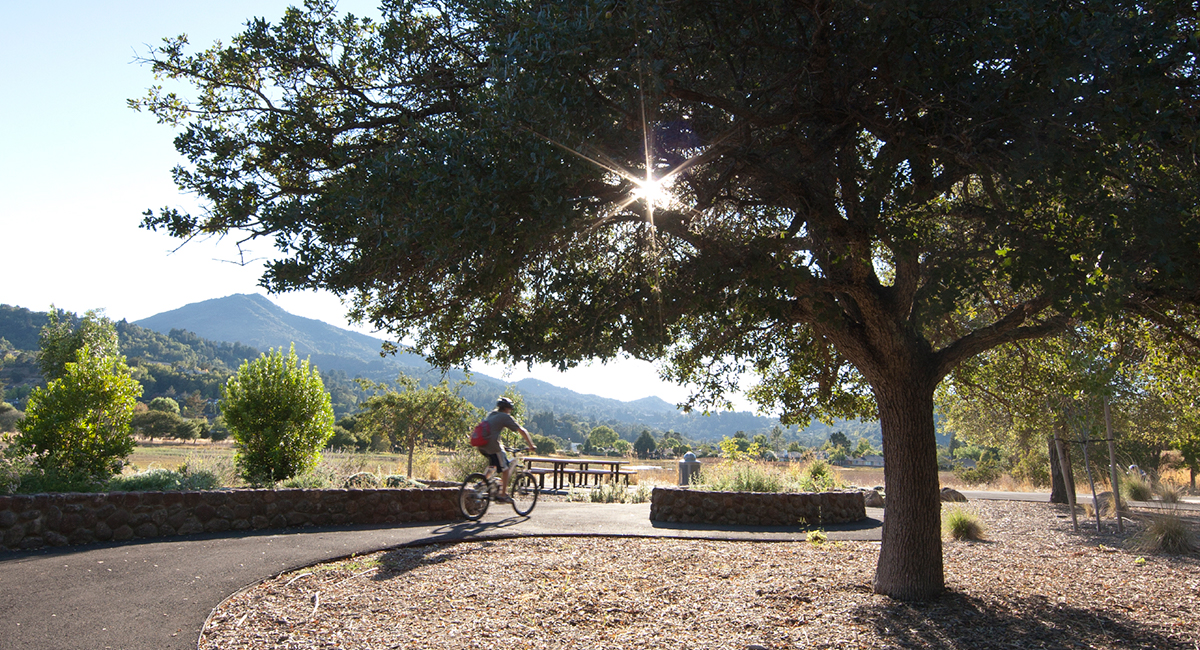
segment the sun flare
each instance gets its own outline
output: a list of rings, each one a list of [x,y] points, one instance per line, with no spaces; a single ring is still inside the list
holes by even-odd
[[[667,179],[655,179],[643,181],[639,180],[634,181],[635,189],[630,193],[636,200],[643,201],[652,209],[657,208],[664,207],[670,204],[673,198],[665,183]]]

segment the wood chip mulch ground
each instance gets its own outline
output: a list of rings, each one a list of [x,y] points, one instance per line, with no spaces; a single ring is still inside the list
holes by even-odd
[[[665,539],[548,538],[472,542],[397,549],[281,575],[235,595],[214,612],[200,640],[201,649],[272,648],[283,649],[490,648],[618,649],[943,648],[982,650],[1009,648],[1137,648],[1200,650],[1200,555],[1144,555],[1125,549],[1125,540],[1112,533],[1073,532],[1064,507],[1047,504],[979,501],[963,505],[985,524],[985,542],[944,542],[947,595],[932,603],[899,603],[871,592],[879,545],[865,542],[787,543],[723,542]],[[1188,522],[1195,540],[1200,524],[1194,511]]]

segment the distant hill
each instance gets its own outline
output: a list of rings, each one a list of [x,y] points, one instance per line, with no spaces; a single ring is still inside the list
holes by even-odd
[[[349,359],[370,363],[380,359],[382,339],[336,327],[321,321],[291,314],[259,294],[236,294],[227,297],[202,301],[136,321],[137,325],[165,334],[174,329],[187,330],[209,340],[238,343],[265,351],[271,348],[286,348],[293,343],[299,356],[316,355]],[[423,359],[414,355],[401,355],[397,358],[406,365],[424,365]]]
[[[358,376],[389,383],[401,372],[428,382],[442,381],[443,375],[415,354],[380,356],[382,340],[288,313],[261,295],[241,294],[191,304],[131,323],[117,323],[123,352],[132,363],[143,365],[142,380],[149,398],[160,393],[200,391],[206,398],[216,395],[224,378],[243,361],[271,348],[285,348],[294,343],[298,355],[309,358],[323,373],[341,414],[352,407],[357,389],[350,380]],[[607,424],[631,439],[643,428],[679,431],[692,440],[713,441],[741,430],[751,434],[768,432],[779,420],[746,412],[682,413],[672,404],[653,396],[627,402],[580,393],[534,379],[524,379],[515,384],[525,399],[528,412],[549,411],[560,417]],[[18,350],[36,351],[38,333],[46,321],[46,313],[0,304],[0,336]],[[879,445],[878,423],[839,422],[830,427],[816,423],[804,432],[789,429],[787,437],[810,446],[822,443],[833,430],[844,430],[853,440],[860,435]],[[475,372],[469,377],[475,384],[462,389],[463,396],[482,408],[490,408],[509,383]],[[453,370],[444,376],[452,382],[468,378],[463,372]],[[26,356],[24,371],[36,367]]]
[[[342,371],[350,378],[361,376],[377,381],[392,381],[400,371],[427,381],[441,381],[442,374],[428,365],[421,356],[410,354],[380,357],[382,340],[288,313],[263,296],[240,294],[192,304],[137,321],[137,325],[165,333],[175,330],[187,330],[207,339],[234,342],[264,350],[273,347],[286,347],[294,342],[298,355],[309,357],[322,370]],[[523,394],[528,411],[552,411],[558,415],[571,414],[593,420],[625,424],[627,429],[642,426],[656,429],[681,431],[696,439],[716,439],[742,430],[751,433],[766,431],[778,423],[777,419],[757,416],[749,412],[716,414],[682,413],[673,405],[655,396],[627,402],[576,392],[537,379],[525,379],[514,384]],[[508,383],[480,373],[472,373],[470,378],[476,385],[463,390],[464,395],[479,407],[490,408]],[[453,382],[467,378],[461,371],[450,371],[445,377]]]

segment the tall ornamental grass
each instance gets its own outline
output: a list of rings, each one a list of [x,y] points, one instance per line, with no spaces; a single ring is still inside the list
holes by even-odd
[[[771,463],[730,461],[702,466],[696,485],[698,489],[726,492],[818,492],[838,489],[843,485],[835,469],[824,460],[817,460],[802,466],[789,464],[785,469]]]

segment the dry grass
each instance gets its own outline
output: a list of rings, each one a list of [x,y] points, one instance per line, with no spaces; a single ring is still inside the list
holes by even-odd
[[[202,649],[276,648],[293,650],[402,648],[443,649],[505,648],[701,650],[763,648],[969,648],[979,650],[1022,648],[1144,648],[1194,650],[1200,645],[1200,560],[1195,556],[1139,556],[1119,549],[1123,542],[1112,535],[1072,534],[1063,508],[1045,503],[977,502],[971,506],[990,531],[988,542],[945,542],[946,596],[932,603],[899,603],[871,592],[879,544],[863,542],[787,543],[720,542],[678,539],[525,538],[401,548],[285,574],[236,595],[216,609],[199,643]]]

